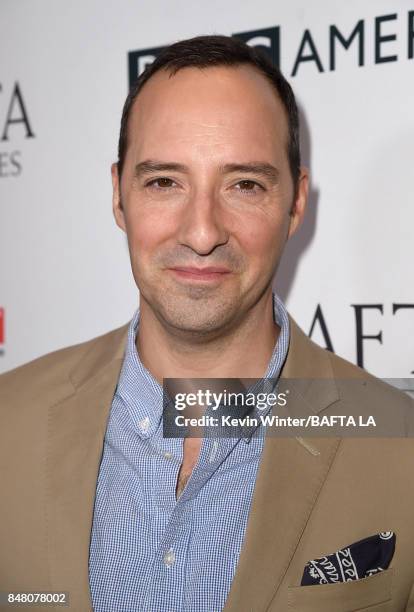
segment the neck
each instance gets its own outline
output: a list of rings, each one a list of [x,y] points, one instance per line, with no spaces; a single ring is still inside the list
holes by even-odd
[[[139,327],[136,344],[141,361],[150,373],[162,384],[164,378],[259,378],[264,376],[276,342],[280,332],[279,326],[274,321],[272,291],[264,295],[260,301],[248,311],[235,328],[228,329],[221,335],[202,343],[198,340],[194,341],[187,335],[181,337],[164,326],[155,315],[149,304],[141,299]]]

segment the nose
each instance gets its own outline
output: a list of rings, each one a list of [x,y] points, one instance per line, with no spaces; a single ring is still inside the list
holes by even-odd
[[[223,213],[219,201],[213,193],[203,193],[197,192],[187,202],[183,211],[178,238],[180,244],[190,248],[199,255],[208,255],[218,246],[226,244],[229,238],[229,234],[224,224]]]

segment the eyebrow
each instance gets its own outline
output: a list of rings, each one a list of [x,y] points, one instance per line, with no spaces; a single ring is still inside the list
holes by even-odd
[[[279,170],[274,166],[266,162],[250,162],[245,164],[231,163],[222,165],[218,168],[222,174],[238,172],[245,174],[252,174],[262,176],[266,178],[273,184],[277,184],[279,179]],[[141,162],[136,165],[134,171],[134,176],[138,178],[145,175],[157,172],[166,172],[170,171],[184,173],[189,173],[189,168],[183,164],[172,162],[165,162],[149,159]]]

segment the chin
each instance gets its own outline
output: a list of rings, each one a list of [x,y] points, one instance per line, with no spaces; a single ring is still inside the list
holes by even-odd
[[[190,334],[194,336],[209,336],[221,333],[236,317],[238,312],[237,302],[220,299],[205,298],[194,303],[193,299],[171,299],[167,302],[164,300],[158,304],[157,310],[158,316],[169,328],[173,328],[176,332],[184,334]]]

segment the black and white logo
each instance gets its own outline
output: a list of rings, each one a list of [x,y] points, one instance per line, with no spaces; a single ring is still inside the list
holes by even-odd
[[[324,32],[315,32],[309,27],[288,32],[284,26],[278,25],[266,28],[232,34],[251,46],[259,49],[268,56],[273,65],[278,66],[287,77],[294,77],[306,70],[319,74],[334,72],[346,65],[360,68],[369,64],[382,65],[401,60],[414,60],[414,9],[406,12],[383,14],[369,19],[357,18],[350,24],[329,24]],[[148,64],[152,62],[164,46],[128,52],[129,76],[129,86],[131,87]],[[289,39],[289,49],[282,45]]]

